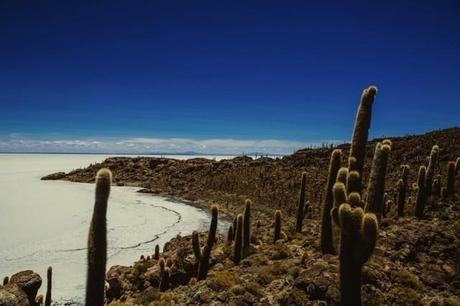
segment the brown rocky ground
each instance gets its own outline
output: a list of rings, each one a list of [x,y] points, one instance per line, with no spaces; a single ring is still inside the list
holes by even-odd
[[[141,157],[137,158],[118,157],[65,174],[54,174],[43,179],[61,179],[79,182],[93,182],[98,169],[105,166],[113,171],[115,184],[144,187],[142,191],[192,200],[203,207],[208,207],[212,203],[219,203],[221,211],[231,217],[242,212],[244,198],[253,199],[253,224],[260,220],[260,229],[254,225],[252,253],[236,266],[231,259],[231,246],[220,236],[212,251],[210,272],[206,280],[198,282],[193,278],[196,272],[196,263],[193,255],[190,236],[176,238],[165,245],[162,257],[171,259],[171,290],[162,293],[158,292],[159,272],[157,261],[147,257],[130,267],[113,266],[106,275],[110,286],[107,296],[112,305],[187,304],[234,305],[336,305],[339,301],[338,274],[338,260],[336,256],[323,256],[319,250],[319,217],[331,148],[302,149],[292,155],[277,159],[240,157],[229,160],[217,161],[202,158],[186,160]],[[409,199],[406,209],[407,217],[396,219],[393,206],[381,223],[376,251],[364,268],[362,293],[364,305],[460,305],[460,195],[460,178],[457,178],[457,193],[451,197],[430,199],[425,220],[413,218],[413,201]],[[410,184],[414,183],[418,167],[426,162],[426,157],[435,143],[440,146],[440,169],[445,185],[446,163],[460,155],[460,128],[450,128],[421,135],[391,138],[393,142],[385,188],[391,199],[395,195],[394,187],[399,175],[399,164],[409,164],[411,168],[409,179]],[[311,203],[311,212],[306,216],[302,233],[296,233],[292,230],[300,183],[300,176],[303,171],[308,172],[307,198]],[[273,244],[273,209],[283,210],[283,239]],[[366,179],[376,140],[368,144],[368,156],[364,178]],[[344,156],[348,156],[348,145],[340,145]]]

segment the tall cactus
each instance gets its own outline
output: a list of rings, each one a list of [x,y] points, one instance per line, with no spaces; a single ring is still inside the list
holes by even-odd
[[[245,257],[249,255],[249,250],[251,238],[251,207],[252,203],[251,200],[247,199],[245,201],[245,205],[243,223],[243,256]]]
[[[194,254],[195,257],[197,262],[199,262],[201,258],[201,248],[200,244],[199,235],[197,231],[193,231],[192,236],[192,246]]]
[[[456,174],[455,169],[455,162],[451,161],[449,161],[447,165],[447,178],[446,195],[450,195],[454,194],[455,188],[455,178]]]
[[[243,217],[240,213],[237,217],[236,236],[235,238],[234,249],[233,261],[237,264],[239,264],[242,255],[243,231]]]
[[[51,306],[52,298],[52,268],[50,265],[47,270],[47,286],[45,300],[45,306]]]
[[[3,280],[3,286],[7,285],[9,282],[9,277],[7,276],[5,276]]]
[[[231,224],[228,229],[227,236],[227,241],[230,245],[234,239],[234,233],[233,224]]]
[[[460,158],[459,156],[456,160],[455,165],[455,175],[458,175],[460,171]]]
[[[348,168],[345,167],[341,167],[338,172],[337,175],[336,182],[340,182],[344,184],[345,185],[347,184],[347,180],[349,171]]]
[[[406,199],[406,195],[408,186],[408,177],[409,169],[410,169],[408,165],[402,165],[401,168],[401,178],[398,180],[397,187],[398,192],[397,201],[398,208],[397,209],[398,217],[403,217],[404,215],[404,211]]]
[[[160,248],[158,244],[156,244],[155,249],[154,255],[154,259],[158,260],[160,256]]]
[[[281,231],[281,212],[280,210],[276,210],[275,213],[274,234],[274,242],[275,242],[280,239]]]
[[[335,252],[333,243],[333,239],[331,219],[330,213],[333,206],[333,188],[335,181],[336,183],[337,174],[340,168],[342,151],[337,149],[332,152],[329,165],[328,176],[326,188],[326,195],[324,200],[322,212],[321,235],[321,249],[323,254],[334,254]]]
[[[296,220],[296,232],[301,232],[302,230],[302,226],[304,217],[305,199],[306,179],[307,175],[305,171],[302,174],[300,191],[299,195],[299,199],[297,211]]]
[[[432,148],[429,158],[426,172],[425,181],[426,192],[426,196],[430,198],[432,191],[433,178],[436,170],[436,167],[438,163],[439,151],[439,146],[435,144]]]
[[[422,165],[419,169],[417,181],[417,191],[415,209],[415,216],[418,218],[423,218],[424,216],[424,209],[426,201],[427,196],[426,195],[426,188],[425,183],[426,167]]]
[[[350,157],[354,157],[356,160],[353,164],[349,164],[350,170],[354,170],[362,175],[364,166],[364,162],[368,137],[372,114],[372,108],[377,90],[376,86],[370,86],[363,91],[355,122],[351,146],[350,151]]]
[[[383,205],[385,189],[385,180],[387,165],[389,154],[391,150],[390,142],[387,141],[386,143],[377,143],[373,159],[369,180],[367,192],[367,199],[366,212],[370,212],[375,214],[379,220],[381,219],[383,212]]]
[[[162,270],[160,281],[159,288],[161,292],[163,292],[169,289],[170,281],[170,268],[168,267],[164,267],[163,272]]]
[[[205,279],[208,273],[209,265],[209,259],[211,251],[216,239],[216,235],[218,218],[218,209],[216,205],[213,205],[211,209],[212,218],[206,244],[204,247],[201,255],[198,269],[197,280]]]
[[[347,176],[346,185],[347,189],[347,193],[358,192],[358,193],[361,192],[362,187],[361,184],[362,184],[361,179],[361,175],[357,172],[359,171],[352,170],[351,172],[350,170]]]
[[[87,259],[88,263],[87,270],[86,289],[85,306],[100,306],[104,305],[104,297],[105,275],[107,255],[107,227],[106,216],[108,200],[111,185],[112,175],[109,169],[102,169],[97,172],[96,181],[95,202],[92,219],[89,230],[87,252]]]

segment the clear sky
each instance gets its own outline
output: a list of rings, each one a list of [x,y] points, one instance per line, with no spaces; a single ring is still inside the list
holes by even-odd
[[[159,151],[191,151],[237,153],[244,151],[289,152],[306,144],[350,139],[356,109],[362,89],[373,83],[379,87],[371,130],[373,137],[418,133],[460,124],[460,0],[324,1],[151,0],[147,1],[38,1],[0,0],[0,151],[138,152]]]

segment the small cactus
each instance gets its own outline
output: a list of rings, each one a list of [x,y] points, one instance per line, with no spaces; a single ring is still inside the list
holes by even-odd
[[[380,221],[383,213],[383,205],[385,189],[385,179],[388,159],[391,148],[388,141],[386,144],[377,143],[372,164],[367,191],[367,199],[366,212],[370,212],[375,214]]]
[[[197,262],[199,262],[201,258],[201,248],[200,244],[199,235],[197,231],[193,231],[192,236],[192,246],[195,258],[196,258]]]
[[[243,255],[244,257],[248,256],[249,252],[249,248],[251,239],[251,207],[252,203],[250,199],[246,199],[245,203],[245,207],[243,216]]]
[[[436,171],[436,167],[438,163],[439,151],[439,146],[435,144],[432,148],[428,161],[428,164],[425,177],[425,182],[426,194],[427,198],[431,196],[433,180],[435,171]]]
[[[440,176],[438,175],[433,179],[432,190],[432,194],[433,196],[440,197],[441,193],[441,183]]]
[[[52,268],[50,265],[47,270],[47,284],[45,302],[44,306],[51,306],[52,298],[51,291],[52,293]]]
[[[164,272],[166,266],[166,262],[165,262],[164,258],[161,258],[158,263],[160,270],[160,272],[161,276]]]
[[[455,175],[456,177],[455,168],[455,164],[453,161],[449,161],[447,165],[447,178],[446,195],[450,195],[454,194],[455,188]]]
[[[321,249],[323,254],[334,254],[335,252],[333,244],[333,239],[331,219],[330,213],[333,206],[333,187],[335,182],[337,178],[337,174],[340,168],[341,158],[342,152],[338,148],[332,152],[330,161],[329,166],[328,176],[326,188],[326,194],[323,205],[322,213],[321,236]]]
[[[161,277],[159,287],[160,291],[163,292],[169,289],[170,281],[170,268],[166,266],[161,274]]]
[[[299,195],[299,199],[297,211],[296,220],[296,232],[301,232],[302,230],[302,225],[304,217],[305,198],[306,178],[307,175],[305,171],[302,174],[300,191]]]
[[[209,265],[209,259],[211,251],[216,239],[217,226],[218,220],[218,209],[216,205],[213,205],[211,209],[211,215],[212,215],[210,227],[208,234],[206,245],[204,247],[200,257],[199,265],[198,269],[197,280],[202,280],[206,278],[208,273]]]
[[[363,91],[361,98],[360,104],[358,109],[354,127],[352,141],[350,151],[350,157],[354,157],[356,160],[352,166],[349,162],[349,169],[354,170],[361,174],[363,173],[364,162],[369,131],[371,120],[372,112],[372,108],[377,90],[376,86],[370,86]]]
[[[347,178],[346,185],[347,183],[347,193],[349,194],[353,192],[360,192],[362,188],[361,184],[361,180],[360,175],[357,171],[353,170],[354,171],[349,171]]]
[[[275,216],[274,233],[274,242],[275,242],[280,239],[281,233],[281,212],[280,210],[276,210],[275,212]]]
[[[158,260],[160,256],[160,248],[158,244],[155,246],[155,248],[154,259]]]
[[[88,236],[87,259],[88,263],[87,272],[85,306],[100,306],[104,305],[105,273],[106,268],[107,252],[107,227],[106,216],[108,199],[110,191],[112,175],[109,169],[102,169],[97,172],[96,180],[95,203]]]
[[[231,224],[228,229],[227,236],[227,241],[230,245],[231,244],[234,238],[234,234],[233,225]]]
[[[425,183],[426,167],[422,165],[419,169],[417,181],[417,191],[415,209],[415,216],[418,218],[423,218],[424,216],[424,209],[426,201],[426,192]]]
[[[7,285],[9,282],[9,277],[7,276],[5,276],[3,280],[3,286]]]
[[[236,238],[235,237],[234,250],[233,261],[237,264],[239,264],[242,255],[243,225],[243,217],[240,213],[237,217]]]
[[[404,209],[406,200],[406,196],[408,185],[408,177],[409,169],[410,169],[408,165],[402,165],[401,168],[401,177],[397,184],[397,188],[398,192],[397,201],[398,209],[397,207],[398,217],[400,217],[404,216]]]

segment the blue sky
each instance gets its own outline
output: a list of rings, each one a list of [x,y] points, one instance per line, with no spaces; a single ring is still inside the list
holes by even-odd
[[[460,124],[460,76],[460,0],[334,1],[173,1],[34,1],[2,0],[0,4],[0,107],[0,151],[63,151],[76,152],[127,151],[131,152],[199,150],[214,153],[237,153],[254,150],[288,153],[307,144],[350,139],[356,109],[362,89],[373,83],[379,87],[370,136],[413,134]]]

